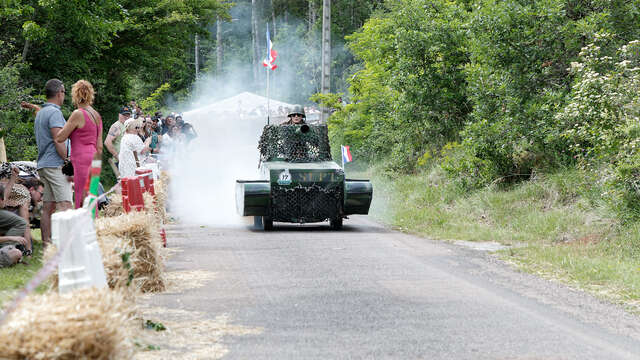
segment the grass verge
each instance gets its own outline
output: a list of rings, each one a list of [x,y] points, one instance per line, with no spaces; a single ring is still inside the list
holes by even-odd
[[[590,291],[611,301],[627,305],[631,310],[639,311],[640,304],[640,223],[621,224],[601,199],[602,190],[589,174],[576,170],[563,170],[553,174],[536,176],[532,180],[505,188],[494,186],[472,192],[467,191],[446,177],[441,169],[436,167],[419,174],[393,177],[381,176],[382,171],[374,168],[366,172],[374,184],[374,202],[372,206],[372,215],[399,230],[442,240],[489,241],[514,246],[497,254],[506,261],[522,269]]]
[[[14,266],[7,268],[0,268],[0,306],[1,306],[15,295],[17,291],[23,288],[26,284],[42,266],[43,248],[41,238],[40,229],[32,230],[32,236],[34,243],[34,252],[30,259],[25,259],[26,263],[20,263]],[[41,292],[45,290],[47,286],[43,285],[37,289]]]

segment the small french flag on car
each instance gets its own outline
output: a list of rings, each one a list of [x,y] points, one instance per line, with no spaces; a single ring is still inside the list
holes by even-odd
[[[352,157],[349,146],[341,146],[342,154],[342,160],[343,164],[346,163],[352,162]]]

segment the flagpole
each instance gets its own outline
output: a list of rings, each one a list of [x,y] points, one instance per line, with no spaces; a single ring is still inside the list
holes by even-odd
[[[345,146],[341,145],[341,155],[342,165],[343,173],[345,168],[344,153],[344,147]]]
[[[270,74],[268,66],[266,69],[267,73],[267,93],[266,91],[267,97],[267,125],[271,124],[270,123]]]

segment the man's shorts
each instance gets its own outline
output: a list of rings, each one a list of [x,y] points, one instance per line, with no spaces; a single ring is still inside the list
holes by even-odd
[[[66,176],[61,172],[61,167],[55,168],[42,168],[37,170],[40,177],[40,179],[44,186],[43,197],[43,202],[62,202],[66,201],[71,202],[72,200],[71,183],[67,181]]]

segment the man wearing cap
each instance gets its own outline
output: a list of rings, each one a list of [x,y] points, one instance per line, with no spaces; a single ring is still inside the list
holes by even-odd
[[[65,160],[68,156],[67,144],[55,142],[54,139],[64,126],[66,122],[60,109],[65,97],[65,89],[61,80],[51,78],[45,85],[47,101],[37,113],[34,123],[35,136],[38,150],[37,171],[44,186],[43,201],[43,208],[41,221],[42,239],[45,244],[51,243],[51,214],[57,210],[63,211],[71,208],[72,195],[71,190],[71,185],[61,170]]]
[[[110,128],[107,136],[104,142],[104,144],[107,149],[111,154],[116,161],[116,163],[119,156],[120,147],[120,143],[125,132],[125,127],[124,123],[131,117],[131,109],[127,106],[122,107],[118,116],[118,121],[112,124]]]
[[[27,228],[26,221],[19,216],[9,211],[5,210],[5,199],[8,199],[17,178],[19,171],[16,167],[12,166],[12,172],[8,184],[0,184],[0,268],[10,266],[16,264],[22,257],[22,250],[17,248],[27,249],[28,245],[27,241],[23,236]]]

